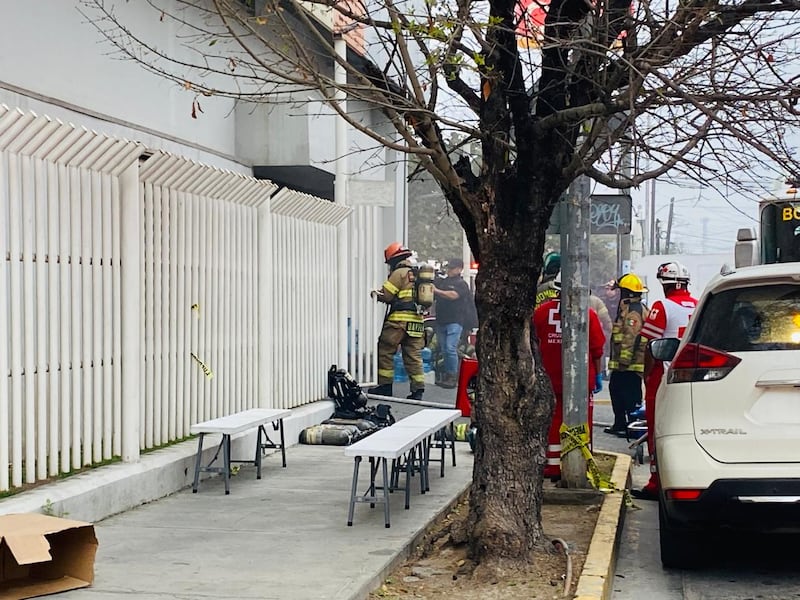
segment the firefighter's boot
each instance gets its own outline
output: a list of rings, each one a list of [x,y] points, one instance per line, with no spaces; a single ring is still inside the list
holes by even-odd
[[[407,396],[407,399],[418,400],[416,401],[422,400],[424,392],[424,388],[419,389],[415,390]]]
[[[384,384],[373,387],[368,389],[367,393],[371,395],[388,396],[393,396],[393,387],[391,383],[389,384]]]

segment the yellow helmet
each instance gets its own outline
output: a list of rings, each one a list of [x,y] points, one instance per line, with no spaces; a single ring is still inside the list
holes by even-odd
[[[617,287],[628,290],[633,293],[640,294],[644,293],[648,291],[640,277],[639,277],[633,273],[629,273],[623,276],[618,280]]]

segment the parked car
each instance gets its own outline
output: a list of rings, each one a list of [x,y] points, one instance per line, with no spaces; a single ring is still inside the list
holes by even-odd
[[[762,531],[800,531],[800,268],[796,262],[743,268],[719,275],[709,283],[682,339],[664,339],[651,342],[648,349],[655,358],[671,362],[657,394],[655,426],[657,465],[662,487],[659,502],[661,564],[668,567],[696,567],[704,547],[703,542],[719,528]]]

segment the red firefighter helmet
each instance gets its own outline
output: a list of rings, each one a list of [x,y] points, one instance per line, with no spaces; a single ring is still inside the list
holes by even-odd
[[[393,242],[385,248],[384,253],[385,262],[389,263],[390,260],[402,258],[407,258],[411,256],[412,252],[406,247],[399,242]]]

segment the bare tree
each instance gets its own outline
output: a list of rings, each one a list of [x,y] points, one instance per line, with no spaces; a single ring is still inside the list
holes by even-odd
[[[488,571],[525,565],[544,540],[541,522],[542,474],[552,399],[536,371],[529,329],[547,224],[553,208],[575,178],[583,173],[605,185],[624,189],[669,172],[729,189],[754,191],[763,172],[794,177],[798,171],[787,137],[798,120],[798,71],[791,65],[797,52],[799,0],[488,0],[276,0],[240,2],[233,0],[147,0],[154,10],[153,28],[165,20],[176,22],[183,53],[171,53],[149,45],[147,32],[135,31],[116,14],[110,0],[83,0],[84,12],[118,52],[197,94],[230,97],[257,103],[283,101],[292,92],[313,90],[354,127],[384,146],[414,155],[438,184],[463,227],[480,268],[476,283],[476,301],[480,319],[478,354],[481,366],[476,420],[481,431],[476,450],[467,538],[472,556]],[[381,108],[391,128],[370,128],[337,104],[337,92]],[[359,63],[336,58],[332,36],[311,14],[309,8],[333,10],[336,34],[349,35]],[[481,147],[479,167],[449,145],[452,138]],[[635,150],[637,167],[630,176],[621,167],[621,155]],[[337,85],[333,76],[333,60],[347,69],[347,84]]]

